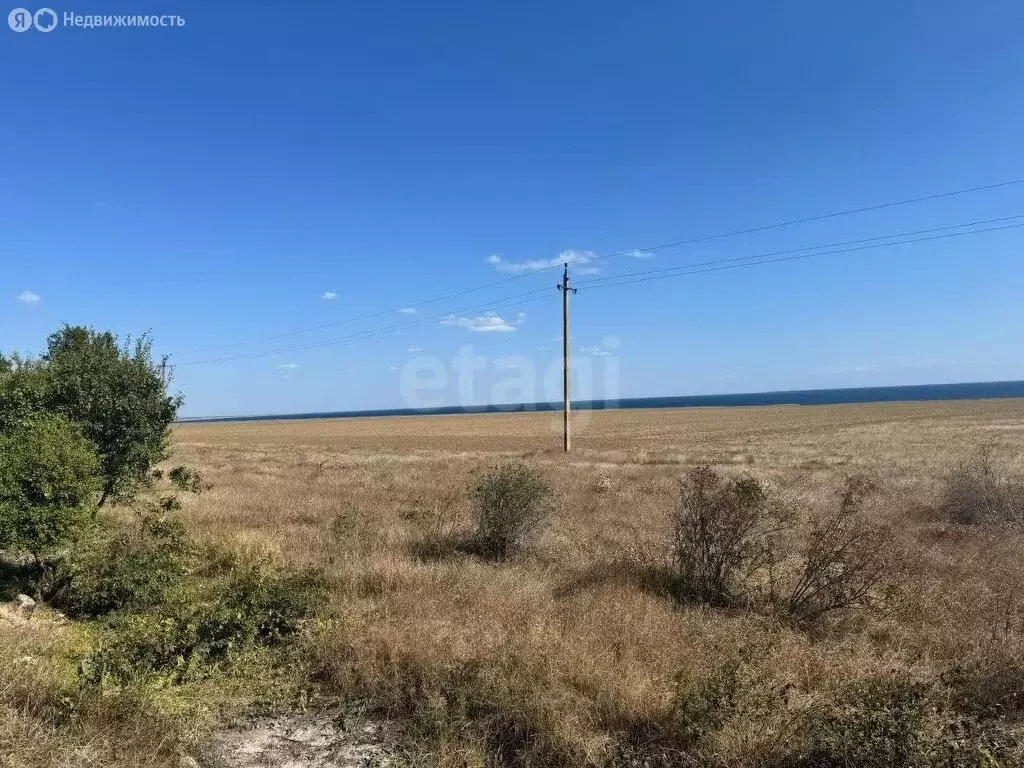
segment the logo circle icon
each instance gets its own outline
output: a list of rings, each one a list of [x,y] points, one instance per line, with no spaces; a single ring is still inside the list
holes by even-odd
[[[55,10],[48,8],[42,8],[37,10],[33,17],[33,22],[36,28],[42,32],[49,32],[56,28],[57,24],[57,16]]]
[[[9,26],[13,31],[20,32],[26,31],[32,27],[33,23],[33,16],[32,12],[24,8],[15,8],[9,12],[8,19]]]

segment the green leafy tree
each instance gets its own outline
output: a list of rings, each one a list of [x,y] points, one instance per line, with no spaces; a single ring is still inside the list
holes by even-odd
[[[47,384],[47,376],[44,368],[39,361],[23,359],[17,356],[7,357],[0,355],[0,434],[6,434],[17,428],[33,414],[41,411]]]
[[[37,563],[75,540],[90,518],[90,509],[101,481],[99,461],[76,424],[57,414],[38,414],[26,419],[0,437],[0,548],[17,554],[30,553]]]
[[[42,404],[45,410],[63,415],[80,425],[85,436],[93,445],[100,460],[102,479],[98,507],[108,500],[121,501],[130,499],[150,481],[153,466],[167,457],[170,428],[183,399],[168,394],[166,359],[153,363],[151,337],[145,335],[132,343],[119,344],[114,334],[83,327],[66,326],[48,338],[48,349],[41,362],[45,371],[45,392]]]

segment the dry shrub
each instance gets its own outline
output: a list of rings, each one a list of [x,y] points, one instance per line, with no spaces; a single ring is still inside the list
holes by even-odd
[[[481,556],[492,559],[504,559],[527,544],[550,510],[549,499],[552,493],[551,488],[537,471],[520,462],[512,462],[493,467],[485,473],[472,491],[475,509],[475,529],[471,538],[471,546]]]
[[[690,470],[684,481],[674,523],[672,550],[673,568],[680,596],[712,604],[723,605],[734,601],[743,590],[744,581],[758,571],[770,565],[778,548],[777,537],[787,526],[786,511],[772,500],[759,482],[749,476],[726,481],[706,465]]]
[[[1002,594],[993,596],[989,605],[976,606],[978,617],[984,624],[984,633],[972,647],[964,649],[944,673],[943,678],[958,695],[960,708],[980,717],[1004,716],[1018,718],[1024,713],[1024,599],[1014,585],[1008,585]]]
[[[767,491],[760,482],[748,476],[726,481],[705,465],[691,471],[684,482],[673,531],[672,562],[677,596],[714,605],[768,604],[798,624],[806,627],[830,612],[867,605],[886,571],[887,530],[870,522],[861,512],[864,499],[875,487],[864,478],[849,478],[840,494],[838,509],[830,515],[814,516],[803,529],[788,503]]]
[[[465,547],[465,538],[460,531],[462,517],[461,510],[464,494],[451,489],[439,494],[436,499],[420,499],[410,508],[402,512],[402,519],[413,524],[417,530],[417,537],[412,544],[413,554],[419,558],[427,561],[441,559],[452,554],[458,549]]]
[[[833,514],[816,519],[812,522],[801,553],[801,565],[794,580],[776,601],[784,607],[785,613],[799,624],[808,625],[829,612],[867,605],[875,588],[886,574],[886,553],[889,535],[884,527],[873,524],[862,515],[863,500],[876,489],[874,484],[863,478],[849,477],[839,495],[839,507]]]
[[[986,444],[977,449],[973,456],[959,463],[944,479],[938,506],[942,519],[959,524],[978,525],[1017,524],[1024,522],[1024,482],[1020,478],[1008,476],[997,466],[992,444]]]

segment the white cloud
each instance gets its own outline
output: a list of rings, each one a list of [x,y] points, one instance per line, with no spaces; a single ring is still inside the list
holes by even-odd
[[[391,366],[389,366],[389,370],[392,371],[397,371],[398,369],[398,367],[393,365]]]
[[[416,308],[410,307],[405,307],[397,310],[399,313],[406,314],[413,314],[417,312]]]
[[[645,260],[655,258],[655,254],[649,251],[634,249],[634,250],[627,252],[626,255],[632,258],[640,260]]]
[[[489,314],[475,317],[462,317],[450,316],[441,321],[441,325],[464,328],[472,332],[511,332],[516,330],[515,326],[509,323],[501,317],[495,314]]]
[[[499,271],[519,274],[547,269],[559,266],[563,264],[578,265],[584,265],[596,258],[594,251],[564,250],[555,257],[550,259],[540,259],[515,262],[506,261],[503,257],[497,254],[492,254],[486,261]],[[579,274],[593,274],[600,271],[598,267],[589,266],[576,269]]]
[[[418,346],[409,346],[406,348],[406,352],[415,354],[423,351],[423,348]]]
[[[515,322],[516,325],[520,325],[524,323],[526,318],[526,313],[521,311],[517,313],[517,318]]]
[[[36,305],[40,303],[42,299],[38,294],[26,290],[18,294],[15,298],[21,303],[28,305]]]
[[[282,379],[291,379],[293,372],[300,368],[299,364],[292,362],[277,364],[275,367],[280,373]]]
[[[610,356],[611,353],[603,347],[595,346],[581,346],[578,351],[583,354],[598,357],[605,357]]]
[[[338,295],[335,291],[325,291],[322,295],[322,299],[327,300],[333,300],[337,299]]]

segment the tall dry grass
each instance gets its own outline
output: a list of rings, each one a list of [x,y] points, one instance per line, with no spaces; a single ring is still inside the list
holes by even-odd
[[[685,765],[696,754],[705,765],[797,764],[822,747],[809,723],[838,708],[852,690],[884,680],[907,689],[936,684],[961,712],[1004,718],[1011,733],[1024,705],[1024,540],[1017,531],[947,524],[935,514],[943,477],[981,442],[992,442],[1009,472],[1024,473],[1024,402],[992,402],[598,413],[578,430],[575,453],[561,456],[551,414],[181,426],[176,460],[198,465],[210,487],[184,510],[190,528],[225,544],[268,548],[281,562],[325,564],[335,584],[332,610],[313,650],[325,684],[342,694],[360,696],[409,723],[414,762],[426,765]],[[852,610],[811,629],[801,629],[765,614],[734,607],[715,608],[668,598],[646,566],[670,558],[671,520],[684,470],[705,462],[727,477],[747,473],[783,491],[809,517],[835,506],[835,494],[848,474],[869,476],[880,490],[866,505],[865,514],[892,532],[884,566],[887,577],[868,610]],[[552,513],[530,548],[505,561],[487,562],[456,549],[424,551],[423,540],[467,528],[471,512],[467,491],[487,466],[502,458],[519,458],[541,469],[555,490]]]

